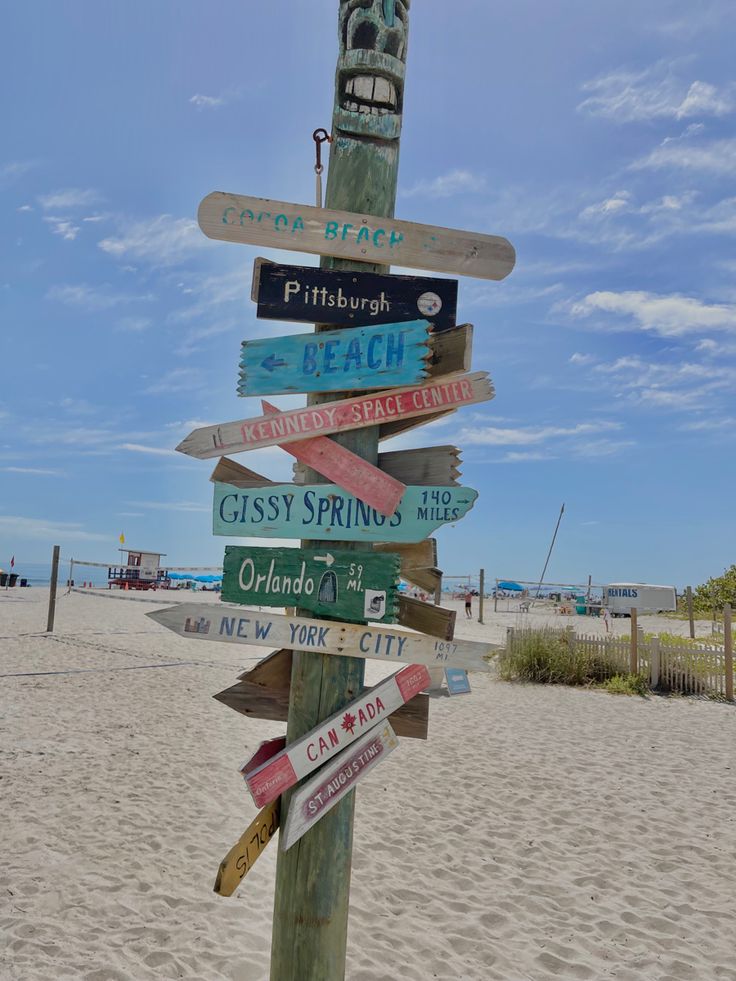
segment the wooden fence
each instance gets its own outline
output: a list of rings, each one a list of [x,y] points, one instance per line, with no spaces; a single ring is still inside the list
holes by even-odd
[[[576,634],[573,627],[554,632],[574,647],[577,654],[583,654],[589,662],[592,676],[601,680],[620,674],[628,674],[634,668],[646,677],[652,687],[662,691],[731,698],[733,690],[733,666],[731,658],[727,657],[726,647],[703,641],[695,647],[669,643],[655,636],[645,641],[641,627],[637,629],[634,661],[632,661],[632,643],[630,637],[603,636],[591,634]],[[512,643],[515,630],[509,627],[508,643]],[[727,685],[727,664],[731,671],[731,685]]]

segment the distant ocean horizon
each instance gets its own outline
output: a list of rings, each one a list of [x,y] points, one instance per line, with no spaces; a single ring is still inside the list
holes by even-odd
[[[11,572],[17,575],[16,589],[20,584],[20,580],[25,579],[31,587],[36,586],[41,587],[50,585],[51,571],[51,562],[21,562],[17,560]],[[108,581],[106,568],[85,567],[77,565],[74,569],[74,581],[77,586],[82,582],[91,582],[96,586],[106,586]],[[69,562],[62,559],[59,566],[59,585],[66,585],[69,574]],[[11,573],[9,563],[0,564],[0,570],[5,573]]]

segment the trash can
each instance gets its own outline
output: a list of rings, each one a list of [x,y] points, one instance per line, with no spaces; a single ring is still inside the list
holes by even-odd
[[[4,587],[7,586],[9,577],[7,573],[0,573],[0,587]]]
[[[12,573],[8,576],[9,581],[8,584],[11,588],[15,586],[18,579],[18,574]]]
[[[28,582],[27,578],[21,578],[20,583],[20,588],[24,588],[28,587]]]

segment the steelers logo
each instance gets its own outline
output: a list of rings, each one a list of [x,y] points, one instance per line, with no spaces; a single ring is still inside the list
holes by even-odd
[[[418,297],[417,302],[418,309],[423,316],[430,317],[440,312],[442,305],[441,299],[435,292],[425,292]]]

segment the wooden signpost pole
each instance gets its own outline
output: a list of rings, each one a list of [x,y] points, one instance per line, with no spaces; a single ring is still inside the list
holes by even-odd
[[[361,21],[352,17],[352,5],[340,2],[339,27],[340,50],[336,74],[331,149],[325,208],[391,217],[395,208],[408,24],[408,2],[400,13],[394,0],[361,8]],[[346,950],[355,794],[349,793],[289,850],[278,853],[270,981],[342,981],[345,975]],[[288,745],[354,699],[363,687],[365,661],[361,659],[294,651],[287,731]],[[378,426],[337,434],[332,438],[375,466],[378,455]],[[372,113],[369,105],[347,98],[347,84],[359,72],[374,92],[389,71],[388,102]],[[387,273],[387,266],[322,258],[322,268]],[[352,30],[370,20],[375,49],[352,43]],[[329,545],[358,552],[370,550],[371,544],[334,542]],[[282,815],[285,823],[292,792],[288,791],[282,796]],[[310,395],[310,405],[335,399],[334,395]],[[303,541],[304,547],[323,548],[325,541]],[[318,473],[310,471],[309,482],[325,483]]]
[[[47,632],[53,632],[54,626],[59,563],[60,553],[60,546],[55,544],[53,548],[51,574],[49,593],[49,601],[47,623]]]

